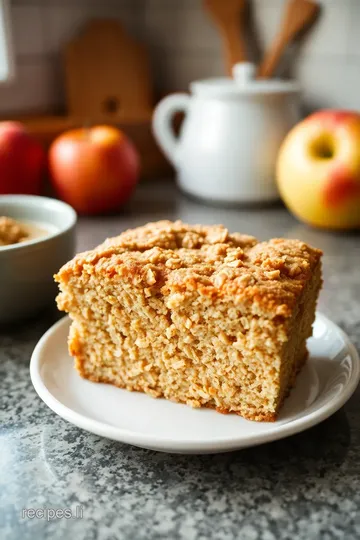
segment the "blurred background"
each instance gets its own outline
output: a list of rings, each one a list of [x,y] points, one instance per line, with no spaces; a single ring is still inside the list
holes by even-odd
[[[10,85],[0,87],[0,113],[6,116],[13,113],[32,113],[62,111],[65,107],[65,94],[61,55],[65,44],[78,33],[84,23],[93,18],[109,18],[119,20],[131,34],[145,43],[149,51],[155,91],[160,95],[174,91],[187,90],[190,81],[224,74],[223,54],[218,31],[204,11],[201,0],[11,0],[10,5],[10,20],[12,27],[17,77]],[[303,99],[308,109],[327,107],[358,108],[360,104],[360,46],[358,35],[360,20],[360,2],[356,0],[321,0],[322,13],[316,24],[304,41],[292,65],[292,75],[297,77],[303,87],[304,95]],[[254,28],[255,44],[250,42],[252,55],[258,55],[268,47],[279,27],[285,2],[281,0],[252,0],[250,21]]]

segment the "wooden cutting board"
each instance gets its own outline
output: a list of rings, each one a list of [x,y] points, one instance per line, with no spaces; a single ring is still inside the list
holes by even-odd
[[[42,143],[46,150],[56,137],[66,130],[103,123],[116,126],[132,139],[140,155],[141,161],[141,179],[150,179],[168,177],[172,174],[172,169],[154,140],[151,128],[151,121],[154,106],[148,56],[145,48],[125,33],[121,24],[117,21],[96,20],[88,24],[82,33],[70,42],[64,51],[65,69],[65,83],[67,96],[66,113],[62,116],[42,114],[3,118],[3,120],[14,119],[24,123],[30,133]]]
[[[145,121],[152,117],[153,101],[149,61],[146,50],[143,46],[126,33],[120,22],[112,20],[95,20],[88,23],[81,34],[68,43],[64,51],[65,63],[65,72],[68,113],[71,117],[82,118],[90,123],[95,117],[97,121],[102,118],[106,121]]]

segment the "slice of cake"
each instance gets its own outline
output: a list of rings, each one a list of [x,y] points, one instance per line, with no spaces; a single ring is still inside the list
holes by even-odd
[[[55,277],[61,289],[57,299],[59,309],[68,312],[73,320],[69,338],[69,351],[81,376],[96,382],[103,382],[198,407],[211,407],[223,413],[234,412],[246,418],[259,421],[274,421],[307,356],[306,339],[311,335],[316,303],[321,283],[321,252],[297,240],[279,239],[259,243],[255,238],[237,233],[232,235],[222,226],[192,226],[180,222],[160,221],[126,232],[115,238],[109,239],[95,249],[78,255],[63,267]]]

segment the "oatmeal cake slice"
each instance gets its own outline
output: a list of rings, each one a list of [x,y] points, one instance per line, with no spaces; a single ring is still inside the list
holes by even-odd
[[[298,240],[282,239],[258,242],[255,238],[240,234],[231,234],[222,226],[187,225],[181,222],[160,221],[126,232],[115,238],[109,239],[95,249],[78,255],[63,267],[55,277],[61,291],[57,299],[59,309],[69,313],[72,321],[69,339],[69,351],[81,376],[96,382],[103,382],[198,407],[210,407],[224,413],[234,412],[246,418],[259,421],[274,421],[280,408],[307,356],[306,339],[311,335],[318,293],[321,286],[321,252]]]

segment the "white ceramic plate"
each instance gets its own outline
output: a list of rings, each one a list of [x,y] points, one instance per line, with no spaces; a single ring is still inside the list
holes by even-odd
[[[81,428],[102,436],[141,447],[167,452],[186,453],[210,453],[234,450],[276,440],[302,431],[324,420],[341,407],[350,397],[358,384],[360,373],[359,355],[343,331],[321,314],[317,314],[313,336],[308,343],[310,358],[297,380],[296,386],[285,403],[279,419],[274,423],[259,423],[245,420],[235,414],[223,415],[208,409],[193,409],[185,405],[172,403],[163,399],[155,399],[140,393],[130,392],[108,385],[95,383],[82,379],[73,368],[73,361],[67,351],[67,338],[70,322],[66,316],[48,330],[38,343],[33,353],[30,368],[32,382],[39,396],[51,409],[66,420]]]

